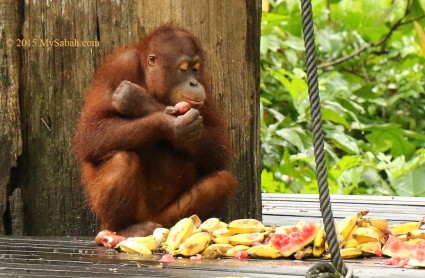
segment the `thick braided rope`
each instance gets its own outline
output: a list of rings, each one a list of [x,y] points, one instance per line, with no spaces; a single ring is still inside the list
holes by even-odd
[[[310,105],[312,121],[312,128],[314,144],[314,149],[316,164],[316,170],[319,188],[319,195],[321,211],[327,238],[329,245],[332,263],[338,271],[343,275],[347,274],[347,269],[340,255],[339,246],[337,239],[331,206],[327,177],[327,173],[324,148],[322,122],[322,117],[320,107],[320,101],[318,83],[315,46],[311,2],[310,0],[301,0],[302,16],[306,58],[308,84]]]

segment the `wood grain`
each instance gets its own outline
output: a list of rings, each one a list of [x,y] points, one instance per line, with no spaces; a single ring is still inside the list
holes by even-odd
[[[9,36],[21,40],[26,46],[0,47],[0,76],[2,92],[8,93],[0,95],[0,144],[0,213],[7,226],[0,225],[0,234],[11,233],[11,223],[7,199],[17,187],[22,189],[25,217],[25,230],[30,235],[82,235],[93,234],[96,229],[96,221],[86,208],[81,186],[79,168],[71,153],[72,141],[86,90],[96,70],[104,58],[116,48],[136,43],[148,32],[165,22],[172,22],[186,28],[200,38],[204,45],[209,61],[207,68],[212,75],[211,82],[215,99],[228,122],[228,129],[231,134],[234,151],[234,162],[231,168],[238,178],[241,185],[237,199],[225,213],[225,219],[247,217],[260,218],[259,110],[259,76],[260,2],[247,0],[179,0],[107,1],[103,0],[83,1],[17,1],[7,0],[5,6],[8,10],[0,15],[15,15],[8,25],[0,25],[2,45]],[[55,39],[59,44],[65,40],[83,42],[100,42],[97,46],[77,47],[69,46],[57,47]],[[11,179],[11,169],[17,166]]]

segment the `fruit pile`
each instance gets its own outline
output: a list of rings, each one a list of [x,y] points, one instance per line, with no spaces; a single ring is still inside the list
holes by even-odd
[[[171,229],[157,228],[151,236],[125,238],[107,231],[101,231],[96,238],[96,242],[109,248],[115,248],[123,252],[134,254],[152,254],[153,251],[166,252],[160,261],[168,262],[174,260],[175,256],[189,257],[193,260],[199,260],[203,258],[235,257],[240,259],[247,258],[263,258],[272,259],[292,256],[297,259],[309,257],[319,257],[330,258],[324,228],[317,223],[300,221],[295,225],[266,227],[260,221],[253,219],[238,219],[227,224],[216,218],[210,218],[203,222],[196,215],[178,221]],[[425,230],[420,229],[425,223],[425,218],[417,222],[412,222],[390,226],[387,220],[363,218],[369,211],[363,210],[352,216],[345,218],[336,225],[337,236],[343,258],[354,258],[362,256],[379,256],[386,255],[393,258],[387,263],[401,266],[408,265],[425,267]]]

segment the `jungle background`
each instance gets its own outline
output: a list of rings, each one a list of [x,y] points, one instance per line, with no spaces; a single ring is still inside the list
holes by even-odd
[[[330,189],[331,193],[342,194],[395,195],[406,196],[425,196],[425,100],[424,96],[425,32],[425,0],[312,0],[317,49],[319,76],[325,144]],[[263,192],[304,193],[317,193],[317,188],[305,68],[304,45],[302,35],[302,24],[299,0],[272,0],[263,2],[261,49],[261,151],[262,165],[261,182]]]

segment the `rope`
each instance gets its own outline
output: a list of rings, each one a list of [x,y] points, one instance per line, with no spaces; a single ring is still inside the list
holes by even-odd
[[[337,239],[331,206],[328,183],[328,179],[324,151],[323,132],[322,125],[322,116],[320,108],[320,103],[316,57],[311,2],[310,0],[301,0],[302,20],[305,47],[307,71],[308,87],[312,121],[312,127],[314,146],[314,151],[316,163],[316,169],[319,191],[320,206],[327,240],[329,244],[332,264],[343,276],[347,274],[347,268],[342,260],[339,249],[339,244]],[[351,277],[351,272],[350,270],[347,277]]]

